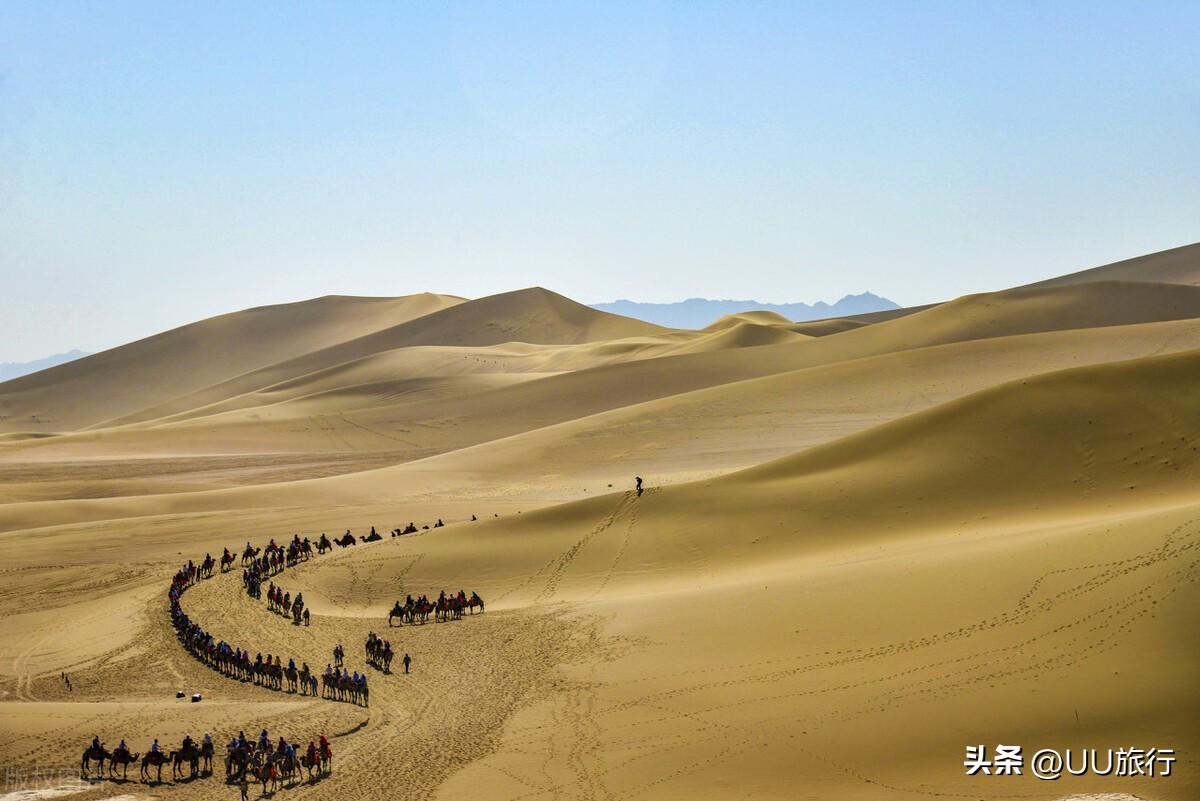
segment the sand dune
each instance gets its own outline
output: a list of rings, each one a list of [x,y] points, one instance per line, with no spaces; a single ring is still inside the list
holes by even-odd
[[[1103,281],[1122,281],[1195,285],[1200,284],[1200,243],[1187,245],[1043,280],[1018,287],[1023,288],[1058,286]],[[894,319],[933,308],[940,304],[927,304],[918,306],[850,316],[845,319],[868,324]]]
[[[862,327],[868,323],[847,318],[834,318],[825,320],[792,324],[789,328],[797,333],[813,336],[825,336]]]
[[[1173,284],[1200,285],[1200,242],[1142,256],[1041,281],[1028,286],[1056,286],[1098,281],[1160,282]]]
[[[1200,667],[1200,289],[1190,277],[1197,245],[1038,284],[879,317],[796,324],[759,312],[725,317],[701,331],[674,331],[599,313],[539,288],[485,298],[323,299],[207,320],[0,388],[8,413],[0,439],[0,750],[5,766],[70,764],[93,733],[144,750],[150,738],[269,729],[296,739],[331,734],[336,753],[332,777],[283,789],[276,798],[719,799],[1056,799],[1076,793],[1129,792],[1146,799],[1192,801],[1200,791],[1197,671]],[[273,537],[433,523],[448,525],[324,555],[273,577],[309,600],[313,625],[296,628],[241,592],[238,569],[203,582],[185,594],[185,609],[218,637],[321,667],[338,641],[356,670],[367,631],[381,632],[416,660],[411,676],[370,673],[370,708],[274,692],[225,678],[187,655],[165,618],[164,584],[183,560]],[[983,742],[1054,748],[1174,747],[1180,756],[1171,779],[966,777],[963,746]],[[384,613],[398,597],[464,588],[488,599],[488,613],[459,621],[389,629]],[[188,799],[235,791],[210,778],[153,788],[156,797]],[[204,693],[200,705],[175,700],[176,691]],[[630,491],[634,473],[647,477],[646,493]],[[120,792],[106,783],[80,798]]]
[[[703,329],[707,331],[720,331],[748,323],[756,325],[769,326],[777,325],[788,326],[795,325],[793,321],[776,312],[764,310],[735,313],[723,316]]]
[[[10,431],[64,431],[95,425],[137,410],[335,342],[347,340],[460,303],[462,299],[444,295],[424,294],[397,298],[363,298],[331,296],[298,303],[262,307],[211,318],[18,379],[0,384],[0,428]]]

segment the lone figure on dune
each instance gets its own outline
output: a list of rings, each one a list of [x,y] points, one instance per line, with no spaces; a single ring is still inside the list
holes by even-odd
[[[643,492],[643,479],[639,476],[635,476],[636,492],[639,498]]]

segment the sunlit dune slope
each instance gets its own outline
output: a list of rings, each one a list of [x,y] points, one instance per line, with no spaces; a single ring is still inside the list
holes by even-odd
[[[701,347],[712,338],[737,338],[757,330],[799,338],[782,328],[740,326],[696,337],[670,333],[571,346],[547,356],[532,345],[444,351],[403,348],[268,384],[270,369],[251,374],[252,382],[265,388],[238,395],[231,385],[215,394],[232,398],[204,407],[204,391],[186,402],[194,411],[175,417],[181,422],[52,439],[11,443],[4,459],[55,458],[55,454],[83,456],[100,448],[110,453],[298,451],[326,448],[338,450],[407,450],[414,459],[630,405],[733,382],[929,346],[1048,331],[1087,329],[1163,320],[1192,319],[1200,315],[1200,287],[1104,282],[1091,284],[1014,290],[964,298],[906,317],[825,336],[750,347]],[[418,394],[392,397],[398,371],[410,380],[423,372],[441,373],[474,370],[524,371],[531,366],[560,373],[530,381],[530,376],[478,385],[478,393],[462,382],[457,398],[443,393],[426,401]],[[432,452],[420,433],[435,434],[439,444]],[[591,367],[610,358],[616,362]]]
[[[790,326],[794,322],[778,313],[767,310],[754,310],[725,315],[707,326],[702,330],[709,331],[720,331],[746,323],[765,326],[776,325]]]
[[[1145,255],[1037,282],[1028,286],[1055,286],[1100,281],[1160,282],[1173,284],[1200,285],[1200,242]]]
[[[593,342],[651,334],[667,333],[668,329],[592,309],[542,288],[531,288],[472,300],[326,347],[317,347],[297,356],[223,382],[165,404],[152,407],[113,422],[126,423],[163,417],[212,403],[396,348],[427,345],[478,347],[510,342],[541,344],[567,344]]]

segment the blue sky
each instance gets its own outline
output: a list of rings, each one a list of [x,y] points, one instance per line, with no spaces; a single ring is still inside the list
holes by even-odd
[[[814,302],[868,289],[908,305],[1006,286],[1200,240],[1200,3],[936,3],[330,4],[0,3],[0,311],[7,325],[0,361],[31,359],[74,347],[97,350],[223,311],[326,294],[392,295],[433,289],[472,297],[538,283],[589,303],[625,297],[659,302],[697,296]]]

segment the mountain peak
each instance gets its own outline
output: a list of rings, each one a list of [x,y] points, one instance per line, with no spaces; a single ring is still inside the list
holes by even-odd
[[[795,322],[897,309],[899,304],[870,292],[863,292],[858,294],[847,294],[831,305],[820,300],[812,305],[800,302],[777,304],[754,300],[691,298],[673,303],[646,303],[623,299],[608,303],[593,304],[593,308],[670,327],[696,329],[703,328],[724,317],[752,311],[769,311]]]

